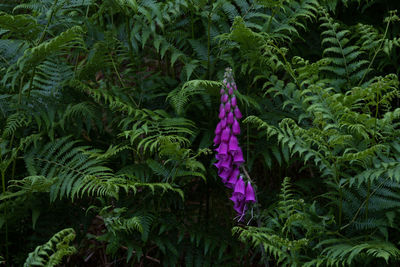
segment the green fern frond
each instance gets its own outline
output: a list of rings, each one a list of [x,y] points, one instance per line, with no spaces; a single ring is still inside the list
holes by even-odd
[[[52,267],[61,264],[62,260],[65,256],[69,256],[75,254],[77,250],[74,246],[69,244],[74,240],[76,235],[74,230],[71,228],[67,228],[57,233],[45,244],[36,247],[35,251],[30,253],[28,257],[25,262],[24,267],[33,266],[41,266]]]

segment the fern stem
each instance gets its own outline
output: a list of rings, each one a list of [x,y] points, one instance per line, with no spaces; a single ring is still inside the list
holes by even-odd
[[[354,223],[360,212],[363,206],[366,204],[367,200],[368,199],[365,199],[356,212],[351,221],[347,224],[340,228],[340,230],[342,230],[346,228],[352,224],[353,223]],[[384,181],[379,184],[374,191],[371,192],[370,197],[375,194],[378,189],[382,187],[382,185],[391,177],[387,177]]]
[[[366,75],[369,71],[377,55],[380,51],[386,37],[390,23],[391,20],[389,19],[387,23],[385,31],[380,43],[380,44],[378,48],[375,52],[373,57],[369,64],[367,69],[364,73],[359,83],[358,82],[358,86],[360,86]]]
[[[58,0],[55,0],[51,8],[52,8],[52,12],[51,12],[49,20],[48,20],[46,25],[42,33],[40,38],[37,43],[37,45],[41,43],[44,39],[46,34],[46,32],[53,18],[55,12],[55,8],[58,2]]]

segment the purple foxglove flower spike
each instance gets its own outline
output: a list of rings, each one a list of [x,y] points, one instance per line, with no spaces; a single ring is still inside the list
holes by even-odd
[[[239,135],[240,133],[240,127],[238,122],[235,118],[232,126],[232,131],[234,135]]]
[[[234,208],[240,218],[239,221],[243,220],[248,204],[256,202],[254,190],[250,182],[245,182],[240,174],[240,167],[244,162],[243,153],[240,147],[239,142],[237,137],[240,133],[240,126],[238,120],[242,119],[242,115],[237,104],[237,99],[234,94],[237,87],[232,75],[232,70],[227,68],[223,82],[224,86],[220,91],[221,97],[221,102],[219,112],[220,121],[216,127],[214,140],[214,146],[219,146],[214,150],[217,152],[216,157],[217,161],[214,165],[218,168],[218,174],[225,186],[233,190],[232,196],[230,199],[234,204]]]
[[[231,99],[231,106],[235,108],[237,105],[237,100],[235,96],[234,95]]]
[[[256,202],[254,190],[250,182],[248,182],[246,187],[245,196],[245,200],[246,202],[250,202],[254,203]]]
[[[235,117],[238,119],[241,119],[242,117],[242,115],[238,107],[236,106],[234,110]]]
[[[228,127],[227,127],[222,131],[221,138],[221,142],[228,142],[230,138],[231,132],[230,128]]]

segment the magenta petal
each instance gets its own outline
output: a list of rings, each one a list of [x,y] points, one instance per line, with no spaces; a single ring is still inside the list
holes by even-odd
[[[229,127],[227,127],[222,131],[221,138],[221,142],[228,142],[230,138],[231,132]]]
[[[228,114],[227,119],[227,123],[229,124],[233,124],[234,120],[234,116],[232,111],[231,110]]]
[[[233,88],[229,88],[229,92],[228,90],[230,96],[231,95],[233,94]]]
[[[226,102],[227,102],[229,97],[227,96],[229,95],[225,94],[221,96],[221,102],[225,103]]]
[[[225,90],[223,89],[222,90],[221,88],[220,93],[222,96],[225,92]]]
[[[245,196],[245,200],[246,202],[250,202],[254,203],[256,202],[254,190],[250,182],[248,182],[246,187]]]
[[[234,164],[238,165],[239,166],[245,162],[244,160],[242,151],[240,147],[239,148],[235,154],[233,160]]]
[[[227,111],[227,113],[231,111],[231,105],[229,101],[225,104],[225,109],[224,107],[225,111],[226,113]]]
[[[240,127],[238,121],[235,119],[232,126],[232,131],[234,135],[236,135],[240,134]]]
[[[235,152],[239,150],[240,149],[237,138],[235,135],[231,135],[231,136],[228,143],[228,151],[231,152]]]
[[[231,105],[232,107],[236,107],[237,105],[237,100],[235,96],[233,96],[231,100]]]
[[[221,140],[221,137],[218,133],[214,138],[213,142],[215,147],[217,145],[220,144]]]
[[[236,106],[234,110],[235,117],[238,119],[241,119],[242,117],[242,115],[238,107]]]

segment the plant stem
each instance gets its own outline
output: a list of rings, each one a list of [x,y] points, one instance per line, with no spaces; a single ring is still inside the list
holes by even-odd
[[[359,83],[358,82],[358,86],[360,86],[366,75],[370,69],[377,55],[381,49],[382,46],[386,37],[390,23],[391,20],[389,19],[387,23],[385,31],[380,43],[380,44],[377,50],[376,50],[374,55],[367,69],[364,73]]]

